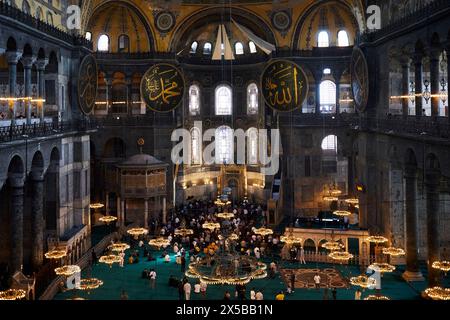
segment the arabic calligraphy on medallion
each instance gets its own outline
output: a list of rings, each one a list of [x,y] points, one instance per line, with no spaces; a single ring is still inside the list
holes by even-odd
[[[184,91],[184,80],[180,71],[172,65],[168,64],[157,64],[148,69],[144,75],[141,82],[141,95],[143,100],[150,109],[157,112],[168,112],[178,107],[182,100]]]
[[[351,84],[354,101],[356,108],[359,112],[363,112],[366,108],[368,102],[369,92],[369,85],[368,68],[367,61],[365,57],[363,52],[359,48],[355,47],[352,54],[351,63],[350,70],[351,68]]]
[[[78,98],[80,110],[86,115],[91,113],[94,107],[97,94],[98,84],[98,75],[96,59],[91,55],[87,55],[82,61],[79,68],[78,83]]]
[[[283,60],[278,60],[270,63],[264,70],[261,80],[261,86],[264,99],[267,104],[276,111],[289,112],[301,107],[308,93],[308,84],[306,75],[302,69],[296,64],[292,62]]]

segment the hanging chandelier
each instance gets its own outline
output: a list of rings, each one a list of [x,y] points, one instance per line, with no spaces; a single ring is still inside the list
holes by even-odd
[[[132,228],[128,230],[127,229],[127,233],[133,236],[136,240],[139,236],[148,234],[148,230],[144,228]]]
[[[219,218],[226,219],[233,219],[235,215],[232,213],[226,212],[222,212],[224,213],[219,213],[215,215]]]
[[[218,223],[211,222],[207,222],[202,225],[202,226],[204,229],[208,229],[212,232],[216,229],[220,229],[220,224]]]
[[[436,261],[432,263],[432,268],[442,271],[446,273],[449,271],[450,271],[450,261]]]
[[[47,259],[60,259],[66,256],[67,256],[66,250],[59,250],[55,249],[50,251],[44,254]]]
[[[292,234],[288,234],[288,235],[281,236],[280,241],[285,243],[289,245],[301,244],[302,242],[302,238],[296,236]]]
[[[222,206],[226,206],[231,204],[231,201],[227,200],[222,200],[220,196],[218,196],[216,200],[215,199],[214,204],[221,207]]]
[[[392,272],[396,269],[395,266],[391,265],[387,263],[374,263],[370,265],[367,267],[375,271],[382,273],[387,273]]]
[[[163,247],[164,248],[170,245],[170,243],[169,239],[163,237],[159,237],[159,238],[152,239],[149,241],[149,245],[154,246],[152,247],[156,247],[159,249]]]
[[[269,228],[262,227],[260,228],[253,228],[253,230],[254,234],[258,235],[262,235],[260,236],[264,237],[268,235],[272,235],[273,234],[273,230]]]
[[[108,215],[106,215],[104,216],[99,218],[99,221],[104,222],[108,224],[117,220],[117,217]]]
[[[339,242],[335,241],[328,241],[321,245],[321,246],[326,249],[332,251],[340,250],[344,248],[344,245]]]
[[[91,290],[96,289],[103,285],[103,281],[100,280],[96,278],[89,278],[85,279],[81,279],[79,289],[82,290]]]
[[[101,256],[99,260],[100,263],[104,263],[110,266],[111,269],[114,263],[120,263],[122,259],[120,256],[111,254],[112,255],[109,255]]]
[[[328,196],[324,196],[323,199],[325,201],[338,201],[339,199],[338,197],[330,195],[326,195]]]
[[[391,247],[387,247],[389,248],[383,248],[382,252],[387,255],[394,256],[401,256],[405,255],[405,251],[401,248]]]
[[[357,198],[347,198],[349,199],[345,199],[344,201],[349,204],[355,205],[359,204],[359,199]]]
[[[332,251],[328,256],[334,260],[343,261],[348,261],[348,260],[353,258],[354,256],[348,252],[344,251]]]
[[[177,228],[174,233],[175,235],[179,235],[183,237],[187,236],[188,235],[192,235],[194,233],[193,229],[183,228]]]
[[[81,268],[77,265],[68,265],[60,267],[54,269],[55,273],[60,276],[64,276],[68,277],[73,275],[73,274],[81,272]]]
[[[367,277],[366,275],[361,275],[359,276],[350,278],[350,283],[353,285],[358,286],[362,288],[367,288],[374,287],[376,284],[376,279]]]
[[[425,294],[429,297],[434,300],[450,300],[450,289],[448,288],[444,288],[436,286],[436,287],[429,288],[425,290]]]
[[[19,289],[7,289],[9,290],[1,291],[0,292],[0,300],[19,300],[25,298],[26,294],[25,290]]]
[[[332,212],[334,213],[333,214],[337,216],[343,217],[350,216],[352,213],[350,211],[344,210],[337,210]]]
[[[366,240],[372,243],[378,244],[383,243],[389,242],[388,241],[388,239],[386,237],[382,236],[370,236],[366,238]]]
[[[122,252],[130,248],[130,245],[129,245],[125,243],[116,243],[109,245],[108,248],[109,249],[114,252]]]
[[[363,299],[366,300],[390,300],[390,298],[386,296],[380,295],[370,295]]]
[[[103,208],[104,206],[104,204],[100,203],[93,203],[88,206],[92,209],[96,210],[97,209]]]

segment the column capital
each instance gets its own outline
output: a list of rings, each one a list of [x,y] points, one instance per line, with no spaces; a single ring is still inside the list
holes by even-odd
[[[25,69],[31,69],[32,66],[36,60],[36,56],[22,56],[21,61]]]
[[[19,61],[22,56],[22,52],[18,51],[7,51],[6,54],[6,59],[8,64],[16,65]]]
[[[38,71],[45,71],[45,67],[48,65],[49,59],[45,58],[38,58],[36,61],[36,66]]]
[[[34,182],[43,182],[44,180],[44,178],[43,171],[31,171],[30,176],[31,180]]]
[[[24,175],[21,173],[12,173],[8,175],[8,179],[11,187],[16,188],[23,188],[24,186]]]
[[[433,47],[431,47],[428,51],[429,56],[430,60],[435,60],[439,61],[440,57],[440,56],[442,52],[441,48]]]
[[[112,85],[113,80],[112,77],[108,77],[106,76],[105,75],[104,80],[107,86],[108,84],[108,86]]]
[[[424,54],[421,52],[416,52],[413,54],[413,58],[414,64],[422,64],[423,62]]]

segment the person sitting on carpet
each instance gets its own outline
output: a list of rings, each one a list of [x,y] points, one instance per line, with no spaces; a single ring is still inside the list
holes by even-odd
[[[200,292],[201,287],[200,282],[199,280],[194,286],[194,293],[199,294]]]
[[[128,261],[129,264],[133,264],[134,263],[134,259],[132,255],[130,255]]]
[[[147,261],[154,261],[155,259],[149,251],[147,258]]]
[[[284,300],[285,296],[283,292],[281,291],[276,295],[275,300]]]
[[[164,258],[165,263],[169,263],[170,261],[170,255],[168,254],[166,254]]]

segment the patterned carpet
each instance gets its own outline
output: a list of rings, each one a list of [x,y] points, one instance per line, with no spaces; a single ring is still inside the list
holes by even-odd
[[[281,269],[280,272],[285,283],[289,284],[292,273],[295,273],[295,289],[306,289],[315,288],[314,280],[314,276],[318,273],[320,277],[320,287],[324,288],[328,286],[331,288],[348,288],[349,285],[347,281],[338,270],[331,268],[327,268],[323,269]]]

